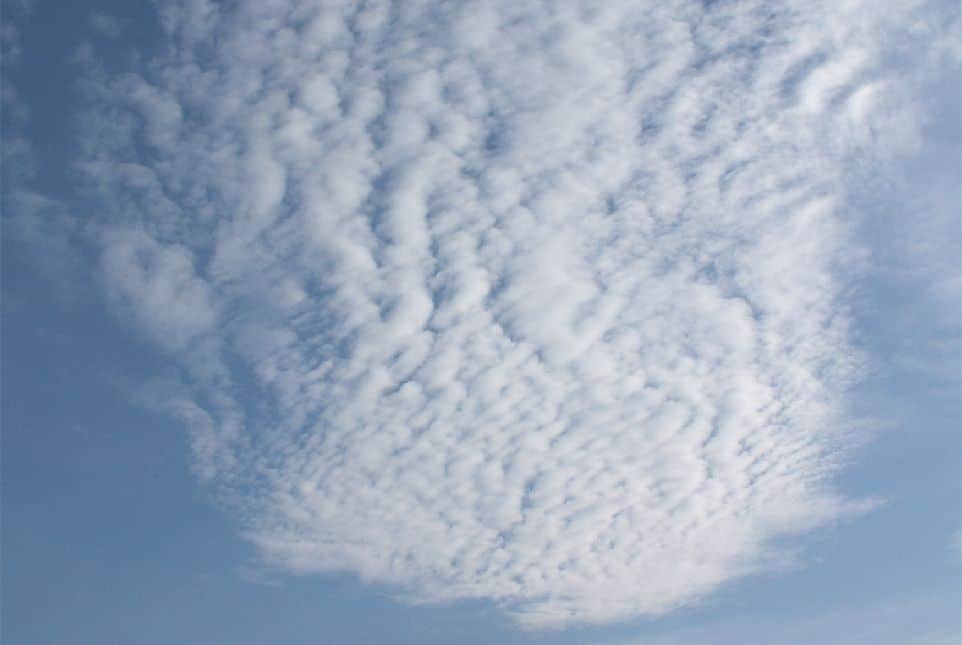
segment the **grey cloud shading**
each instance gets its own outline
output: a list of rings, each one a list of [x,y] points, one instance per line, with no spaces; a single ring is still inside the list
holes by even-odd
[[[529,627],[548,627],[658,615],[695,601],[728,581],[782,562],[773,541],[871,505],[838,497],[826,482],[848,443],[841,400],[861,361],[851,347],[840,270],[858,258],[844,206],[846,165],[853,154],[895,155],[913,141],[901,118],[914,114],[883,48],[908,19],[938,48],[945,37],[939,25],[918,25],[927,5],[893,2],[883,16],[864,3],[472,3],[239,2],[229,8],[197,0],[163,3],[169,50],[136,75],[90,74],[94,101],[82,170],[105,206],[95,218],[105,290],[123,315],[179,360],[191,387],[170,406],[191,429],[198,472],[216,486],[268,563],[296,573],[350,571],[369,581],[394,585],[412,602],[493,599]]]

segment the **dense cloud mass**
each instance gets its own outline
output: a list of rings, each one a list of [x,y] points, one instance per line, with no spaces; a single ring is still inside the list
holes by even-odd
[[[778,560],[772,541],[862,507],[835,496],[825,483],[846,440],[840,398],[859,364],[849,343],[842,275],[857,261],[843,204],[845,168],[853,154],[870,161],[883,148],[913,146],[911,131],[893,126],[911,112],[882,44],[932,34],[921,3],[891,3],[886,17],[862,2],[469,2],[241,1],[222,5],[199,1],[162,3],[166,48],[138,74],[93,73],[88,88],[96,103],[81,168],[104,205],[94,218],[103,286],[119,312],[178,360],[186,384],[163,403],[190,427],[198,474],[220,491],[268,562],[297,573],[346,571],[399,588],[412,601],[490,598],[532,627],[663,614]]]

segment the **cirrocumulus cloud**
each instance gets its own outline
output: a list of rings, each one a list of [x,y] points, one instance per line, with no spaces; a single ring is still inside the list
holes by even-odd
[[[95,109],[81,167],[105,205],[94,219],[106,292],[120,312],[170,353],[184,371],[187,387],[166,403],[190,426],[197,473],[218,489],[268,563],[296,573],[345,571],[398,588],[412,601],[492,599],[528,626],[547,627],[663,614],[778,560],[772,542],[862,507],[833,493],[826,481],[846,441],[841,396],[859,364],[850,348],[840,272],[855,256],[844,208],[844,165],[851,154],[906,140],[889,126],[907,109],[882,61],[889,17],[911,15],[918,3],[894,3],[886,18],[859,2],[389,2],[248,0],[222,5],[196,1],[162,3],[166,49],[134,75],[91,71]]]

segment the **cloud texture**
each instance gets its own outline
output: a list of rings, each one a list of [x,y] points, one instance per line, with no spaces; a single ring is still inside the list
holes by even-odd
[[[532,627],[658,615],[693,601],[730,580],[778,561],[771,541],[861,507],[836,496],[825,485],[845,438],[840,399],[855,371],[840,276],[857,263],[844,207],[846,166],[854,154],[866,158],[913,145],[911,128],[894,127],[913,112],[881,45],[938,35],[924,4],[894,2],[884,19],[862,2],[308,2],[242,1],[225,6],[198,1],[161,3],[167,48],[138,74],[94,73],[89,89],[97,102],[81,167],[103,206],[94,219],[103,285],[118,311],[178,360],[188,385],[161,402],[190,426],[198,474],[216,484],[268,561],[294,573],[345,571],[400,588],[415,601],[491,598]]]

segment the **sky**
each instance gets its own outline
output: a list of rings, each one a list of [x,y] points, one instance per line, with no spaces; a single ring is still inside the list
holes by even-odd
[[[2,638],[9,643],[568,643],[612,645],[715,643],[938,645],[962,642],[962,217],[962,15],[953,1],[891,0],[882,13],[869,1],[535,2],[166,1],[157,3],[8,1],[2,5]]]

